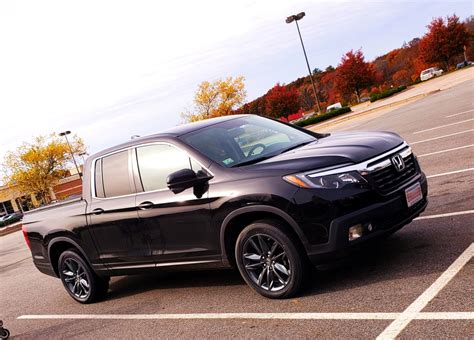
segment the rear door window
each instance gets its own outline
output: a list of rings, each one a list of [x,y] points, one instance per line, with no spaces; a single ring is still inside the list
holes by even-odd
[[[101,158],[101,165],[96,164],[96,193],[97,197],[110,197],[127,195],[135,192],[130,181],[129,162],[129,151],[126,150]],[[97,173],[98,168],[102,170],[102,176]],[[101,186],[101,178],[102,180],[103,192]]]

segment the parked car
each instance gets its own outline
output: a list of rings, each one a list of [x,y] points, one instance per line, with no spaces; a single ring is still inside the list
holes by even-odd
[[[6,226],[12,224],[21,220],[23,216],[21,213],[19,213],[15,212],[15,213],[5,215],[1,217],[0,218],[0,227]]]
[[[68,294],[78,302],[89,304],[106,296],[110,276],[152,272],[168,266],[210,265],[223,267],[236,266],[246,283],[261,295],[271,298],[285,298],[297,294],[308,273],[307,264],[321,264],[339,258],[354,249],[398,230],[418,216],[427,206],[427,181],[409,145],[397,134],[389,132],[345,132],[330,134],[320,134],[282,122],[251,115],[232,115],[180,126],[159,134],[132,140],[95,154],[86,160],[82,198],[34,210],[25,214],[23,229],[25,239],[30,248],[35,266],[43,273],[60,278]]]
[[[438,68],[439,67],[433,67],[422,71],[420,74],[420,79],[421,81],[425,81],[431,79],[431,78],[439,76],[443,74],[443,70]]]
[[[456,66],[456,70],[466,67],[471,66],[473,64],[472,61],[464,61],[462,62],[457,64]]]
[[[328,112],[338,109],[342,108],[342,104],[339,102],[336,103],[331,105],[330,105],[326,108],[326,112]]]

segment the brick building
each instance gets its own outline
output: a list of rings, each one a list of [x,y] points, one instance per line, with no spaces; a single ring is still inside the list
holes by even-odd
[[[35,195],[26,195],[21,193],[14,187],[0,186],[0,216],[1,216],[15,212],[25,212],[41,205],[41,199]],[[75,174],[59,180],[57,184],[53,186],[53,191],[58,200],[62,200],[74,197],[80,197],[82,192],[82,181],[78,174]]]

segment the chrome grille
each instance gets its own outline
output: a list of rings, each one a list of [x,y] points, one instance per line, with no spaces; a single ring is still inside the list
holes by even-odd
[[[416,161],[413,154],[412,154],[410,150],[400,152],[405,164],[404,169],[400,171],[396,170],[395,166],[391,163],[391,158],[397,154],[392,155],[382,163],[388,164],[387,165],[370,173],[370,177],[371,181],[376,189],[380,191],[382,194],[386,194],[392,191],[406,182],[417,174],[417,168]]]

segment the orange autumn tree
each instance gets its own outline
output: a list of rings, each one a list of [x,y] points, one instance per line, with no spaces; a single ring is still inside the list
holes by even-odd
[[[41,136],[34,138],[32,142],[28,143],[24,143],[14,151],[8,152],[2,165],[4,173],[4,177],[3,181],[9,186],[14,187],[23,194],[38,194],[46,204],[53,198],[52,188],[58,180],[67,176],[69,167],[72,160],[69,147],[63,139],[54,134],[48,136]],[[84,152],[86,148],[82,139],[74,135],[70,142],[73,154],[77,155]]]
[[[230,76],[223,80],[219,79],[212,82],[206,81],[199,84],[194,97],[194,106],[191,110],[181,114],[182,118],[187,122],[191,122],[210,118],[228,115],[232,113],[234,109],[243,104],[246,98],[246,93],[244,81],[246,79],[242,76],[234,78]]]

